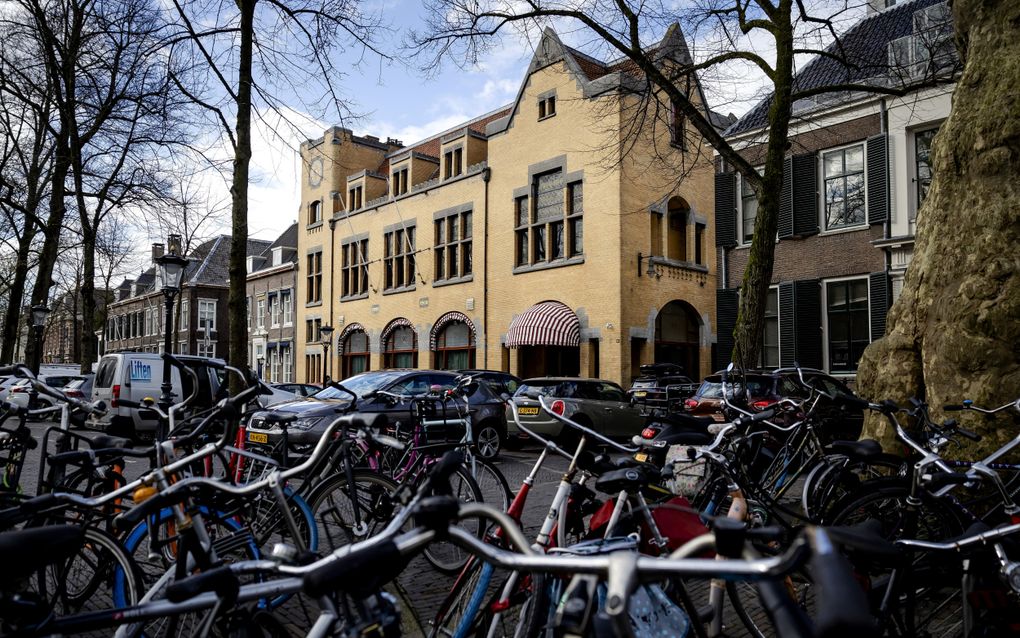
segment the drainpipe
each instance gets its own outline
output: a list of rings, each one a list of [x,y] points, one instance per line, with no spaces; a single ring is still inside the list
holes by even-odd
[[[485,184],[483,210],[483,252],[484,256],[483,263],[483,333],[485,337],[482,346],[484,364],[478,367],[485,369],[489,369],[488,352],[489,331],[488,316],[489,312],[488,295],[489,231],[488,219],[489,215],[489,186],[491,178],[491,169],[487,166],[482,172],[482,177]]]
[[[884,225],[883,239],[889,239],[891,236],[891,220],[892,214],[891,189],[891,178],[888,147],[889,143],[888,136],[888,119],[887,100],[883,97],[880,101],[880,132],[886,135],[887,150],[886,155],[886,196],[887,216]],[[887,247],[884,249],[885,255],[885,271],[887,275],[891,272],[891,248]]]
[[[331,326],[335,329],[338,327],[333,324],[333,310],[334,296],[333,292],[334,276],[335,246],[335,231],[336,221],[335,210],[329,221],[330,235],[330,261],[329,265],[330,269],[329,284],[329,315],[325,325]],[[332,343],[328,344],[329,350],[332,350]],[[298,329],[295,326],[295,335]],[[332,368],[328,371],[332,374]],[[325,358],[328,353],[324,353]],[[339,329],[337,333],[339,336]]]

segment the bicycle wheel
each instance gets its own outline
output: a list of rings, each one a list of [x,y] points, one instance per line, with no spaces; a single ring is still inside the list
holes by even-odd
[[[494,463],[476,456],[471,460],[467,460],[465,464],[479,488],[484,502],[504,512],[508,510],[514,496],[506,478]]]
[[[447,541],[437,541],[429,544],[423,551],[423,555],[430,564],[440,572],[452,574],[463,568],[471,554],[457,545]],[[481,491],[467,468],[461,467],[450,476],[451,493],[456,498],[464,503],[475,503],[484,502]],[[485,526],[480,519],[461,520],[458,525],[470,533],[476,535],[480,540],[484,535]],[[426,480],[426,476],[423,472],[418,479],[418,484]]]
[[[802,488],[802,506],[806,517],[810,520],[824,523],[834,505],[840,502],[853,492],[857,491],[864,482],[885,477],[896,476],[901,470],[903,463],[898,457],[882,455],[881,457],[864,461],[855,461],[841,455],[831,455],[824,458],[812,470],[806,479]]]
[[[353,472],[354,484],[359,508],[360,524],[355,516],[351,489],[344,472],[339,472],[328,477],[318,485],[309,497],[309,507],[317,528],[319,553],[324,555],[346,545],[372,536],[380,530],[390,521],[397,506],[393,498],[397,485],[391,480],[372,471],[359,469]]]
[[[83,527],[84,536],[78,551],[66,561],[50,565],[39,571],[36,581],[40,596],[51,601],[51,611],[56,616],[101,611],[126,607],[137,603],[141,595],[142,584],[137,567],[116,538],[101,529]],[[77,634],[85,636],[106,636],[111,632],[108,628]]]

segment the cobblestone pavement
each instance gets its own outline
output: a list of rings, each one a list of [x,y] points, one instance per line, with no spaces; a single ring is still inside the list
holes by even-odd
[[[401,599],[404,635],[413,636],[422,635],[428,632],[429,624],[443,598],[451,589],[455,576],[441,573],[430,566],[421,556],[411,562],[390,590]],[[529,496],[523,522],[526,537],[534,538],[546,514],[559,482],[567,466],[567,460],[551,454],[538,474]],[[496,464],[506,477],[511,489],[516,491],[537,460],[538,448],[528,447],[521,450],[505,451]],[[277,616],[294,630],[295,635],[304,635],[298,628],[303,625],[307,627],[305,619],[314,616],[314,609],[296,597],[277,612]],[[26,492],[34,493],[38,473],[40,450],[36,449],[29,454],[22,477],[22,483]],[[148,460],[126,459],[125,475],[128,480],[136,479],[148,466]],[[742,628],[730,609],[726,619],[730,636],[744,635]],[[42,440],[43,432],[54,423],[31,423],[31,427],[38,440]]]

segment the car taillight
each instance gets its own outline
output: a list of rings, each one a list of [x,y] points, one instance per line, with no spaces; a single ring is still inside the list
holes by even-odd
[[[684,401],[684,406],[688,409],[695,409],[699,404],[699,400],[690,398]]]
[[[562,416],[565,410],[565,403],[561,400],[555,400],[551,406],[551,410],[556,414]]]
[[[656,436],[658,431],[653,428],[644,428],[641,433],[641,437],[645,439],[652,439]]]
[[[14,386],[10,389],[12,393],[26,393],[29,391],[27,386]]]
[[[64,392],[65,395],[69,397],[80,398],[84,396],[82,392],[78,390],[69,390]]]
[[[111,408],[117,408],[119,404],[117,403],[120,397],[121,385],[114,385],[112,388],[112,398],[110,404]]]
[[[760,400],[752,403],[750,406],[757,410],[763,410],[767,408],[775,402],[771,400]]]

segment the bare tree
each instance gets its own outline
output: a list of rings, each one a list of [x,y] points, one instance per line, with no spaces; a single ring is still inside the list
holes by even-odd
[[[244,0],[212,2],[201,0],[172,0],[191,46],[195,70],[212,78],[207,91],[190,94],[220,128],[228,142],[233,161],[230,191],[232,236],[229,263],[229,362],[237,367],[247,367],[246,268],[252,119],[273,110],[285,120],[281,107],[282,99],[311,95],[320,95],[305,106],[316,109],[326,108],[342,119],[351,114],[347,101],[336,88],[345,71],[334,64],[334,54],[351,47],[381,55],[373,43],[381,26],[379,18],[362,13],[358,0]]]
[[[788,135],[795,101],[860,92],[904,96],[910,86],[865,78],[858,58],[841,44],[840,29],[849,18],[862,14],[863,3],[850,0],[809,4],[800,0],[699,0],[678,10],[675,3],[661,1],[629,2],[625,0],[530,0],[524,4],[510,0],[465,2],[461,0],[430,0],[427,4],[429,19],[425,28],[408,36],[423,70],[435,70],[446,58],[473,65],[504,37],[526,35],[553,22],[570,33],[584,47],[610,51],[629,60],[642,77],[684,119],[755,192],[758,202],[755,230],[742,283],[732,359],[747,368],[758,363],[763,344],[765,305],[772,274]],[[733,73],[735,66],[752,69],[768,90],[767,115],[762,137],[761,172],[736,148],[725,139],[696,93],[686,90],[691,74]],[[686,64],[660,65],[655,50],[647,46],[649,39],[674,25],[680,26],[695,44],[692,58]],[[819,56],[839,65],[833,83],[800,87],[796,79],[797,61]]]

